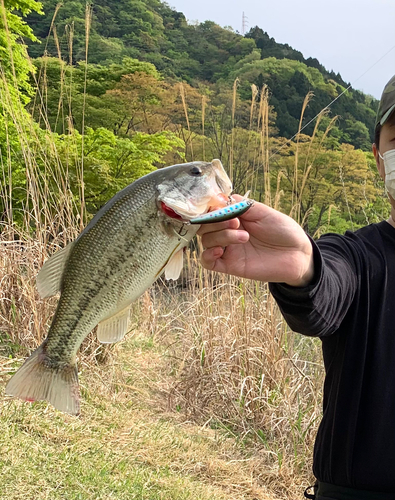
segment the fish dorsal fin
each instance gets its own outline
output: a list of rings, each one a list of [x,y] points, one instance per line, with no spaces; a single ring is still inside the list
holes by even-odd
[[[62,249],[56,252],[45,262],[38,274],[36,280],[38,291],[41,298],[51,297],[60,291],[61,283],[66,261],[74,245],[74,241]]]
[[[181,273],[183,266],[183,247],[173,255],[169,260],[165,268],[165,278],[168,280],[172,279],[173,280],[177,280]]]
[[[114,343],[120,341],[124,336],[128,329],[129,317],[130,305],[128,307],[117,312],[110,317],[105,319],[98,324],[97,335],[99,342],[104,343]]]

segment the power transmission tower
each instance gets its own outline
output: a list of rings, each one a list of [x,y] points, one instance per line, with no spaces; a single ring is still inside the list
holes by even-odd
[[[248,24],[248,19],[244,12],[242,14],[242,33],[243,37],[245,35]]]

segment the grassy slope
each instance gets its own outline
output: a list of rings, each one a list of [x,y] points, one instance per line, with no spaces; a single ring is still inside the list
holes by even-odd
[[[31,405],[0,396],[0,500],[35,499],[150,499],[254,499],[287,498],[274,484],[272,493],[269,488],[274,475],[264,473],[262,458],[255,452],[244,448],[232,438],[208,428],[197,427],[166,412],[166,384],[162,376],[165,359],[161,354],[159,346],[143,337],[132,337],[113,349],[113,358],[105,368],[83,369],[81,380],[83,399],[81,416],[77,418],[58,413],[44,403]],[[2,357],[0,364],[2,368],[1,387],[4,388],[9,361]]]

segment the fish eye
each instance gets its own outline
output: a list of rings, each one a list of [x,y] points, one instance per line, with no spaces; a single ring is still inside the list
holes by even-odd
[[[197,166],[193,166],[190,170],[190,175],[194,176],[198,176],[202,175],[202,170]]]

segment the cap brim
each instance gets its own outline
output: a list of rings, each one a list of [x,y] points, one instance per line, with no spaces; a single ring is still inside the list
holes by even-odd
[[[393,106],[389,108],[389,109],[383,116],[380,121],[380,125],[383,126],[386,122],[392,113],[393,112],[395,111],[395,103]]]

